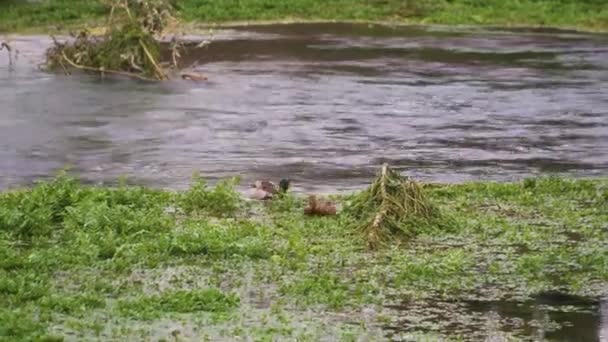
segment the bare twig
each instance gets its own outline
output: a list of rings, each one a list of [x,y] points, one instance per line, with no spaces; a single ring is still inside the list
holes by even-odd
[[[135,73],[127,72],[123,71],[111,70],[101,68],[97,68],[80,65],[76,63],[70,59],[62,51],[62,56],[64,60],[74,68],[82,70],[95,72],[101,74],[107,73],[126,76],[142,80],[149,81],[155,81],[154,79],[148,78]]]
[[[167,78],[167,77],[157,63],[155,59],[151,54],[146,46],[143,42],[143,41],[139,40],[139,43],[146,55],[150,62],[154,67],[157,74],[157,77],[162,80]]]

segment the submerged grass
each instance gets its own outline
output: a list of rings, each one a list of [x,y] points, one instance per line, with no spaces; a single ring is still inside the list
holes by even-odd
[[[53,180],[29,188],[0,193],[0,340],[17,341],[46,338],[56,340],[69,335],[84,340],[173,340],[176,334],[185,340],[219,340],[251,335],[256,341],[286,338],[314,341],[322,337],[346,340],[353,336],[366,336],[372,340],[382,339],[381,326],[395,313],[383,305],[425,301],[495,300],[499,299],[524,300],[540,292],[552,291],[589,296],[608,296],[608,179],[573,180],[557,178],[538,178],[516,183],[474,183],[425,187],[427,198],[453,220],[454,230],[423,229],[405,243],[369,252],[364,239],[351,226],[353,218],[344,213],[334,217],[310,217],[303,215],[304,199],[288,195],[267,204],[248,203],[236,195],[234,179],[211,187],[198,178],[186,192],[173,192],[123,184],[115,188],[86,186],[64,173]],[[446,307],[447,316],[461,314]],[[434,331],[432,337],[441,336],[446,332]],[[344,205],[349,197],[337,197]]]
[[[118,312],[124,316],[139,319],[150,319],[159,318],[166,314],[175,313],[187,313],[206,312],[223,313],[237,306],[238,304],[238,297],[231,295],[227,295],[214,287],[209,289],[204,289],[173,291],[166,292],[160,295],[139,298],[132,300],[118,301]]]
[[[312,0],[222,0],[210,1],[188,0],[176,0],[175,4],[180,9],[181,17],[188,21],[211,23],[270,20],[353,20],[437,24],[474,24],[509,26],[544,26],[574,28],[596,31],[604,31],[608,29],[608,10],[604,0],[372,0],[340,0],[334,1]],[[7,31],[39,29],[52,25],[70,25],[96,19],[107,13],[108,7],[96,0],[44,0],[40,2],[28,1],[6,0],[0,3],[0,31]]]

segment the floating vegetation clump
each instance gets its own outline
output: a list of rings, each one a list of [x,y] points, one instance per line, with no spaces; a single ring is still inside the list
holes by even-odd
[[[363,233],[370,248],[374,249],[386,242],[398,238],[409,238],[422,231],[427,231],[431,228],[436,226],[440,217],[439,212],[429,201],[425,195],[421,185],[415,181],[408,178],[404,178],[385,164],[377,178],[373,182],[369,188],[354,196],[352,200],[345,210],[356,222],[357,229]]]
[[[112,0],[108,23],[101,36],[91,34],[91,30],[85,29],[73,36],[74,40],[67,42],[60,42],[54,39],[54,46],[47,51],[47,64],[51,70],[61,70],[69,74],[71,68],[101,74],[119,74],[144,79],[162,80],[168,78],[160,63],[160,43],[157,38],[173,18],[171,12],[172,6],[164,0],[145,1],[141,0]]]

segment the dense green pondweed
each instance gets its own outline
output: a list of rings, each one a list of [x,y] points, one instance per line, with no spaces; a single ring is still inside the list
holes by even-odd
[[[332,217],[309,217],[303,214],[304,199],[291,193],[269,203],[242,201],[232,179],[211,187],[196,179],[192,187],[182,193],[121,184],[116,187],[86,186],[64,173],[52,181],[38,183],[31,188],[0,193],[0,340],[19,341],[73,335],[82,340],[173,339],[176,329],[183,340],[219,340],[239,336],[254,336],[260,340],[297,338],[311,341],[330,336],[337,340],[354,335],[377,340],[384,334],[381,327],[400,314],[382,306],[406,303],[452,303],[467,300],[527,300],[539,292],[550,291],[595,297],[608,295],[608,179],[536,178],[514,183],[481,182],[453,185],[429,185],[424,188],[429,201],[453,220],[458,229],[422,230],[405,243],[389,245],[370,253],[362,236],[352,228],[353,217],[344,212]],[[462,314],[450,305],[441,308],[448,317]],[[423,314],[413,310],[407,319],[425,321]],[[336,196],[335,200],[343,207],[350,197]],[[451,335],[442,329],[428,336]]]

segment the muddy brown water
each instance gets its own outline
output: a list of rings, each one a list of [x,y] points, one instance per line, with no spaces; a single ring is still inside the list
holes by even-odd
[[[101,80],[90,76],[69,77],[36,71],[32,63],[41,61],[49,38],[30,36],[8,37],[20,52],[15,70],[8,71],[6,53],[0,52],[0,189],[29,183],[33,180],[48,176],[67,165],[89,182],[111,182],[121,175],[130,175],[136,182],[163,187],[182,188],[188,185],[193,170],[212,180],[238,174],[245,179],[293,177],[297,190],[333,191],[360,187],[370,180],[382,162],[388,162],[408,174],[427,180],[453,182],[479,179],[510,180],[538,174],[556,173],[574,176],[606,176],[608,168],[608,36],[555,31],[390,27],[346,24],[293,24],[216,30],[208,47],[188,49],[184,62],[198,62],[197,70],[210,77],[207,83],[176,81],[155,84],[125,80]],[[192,41],[210,37],[191,36]]]

